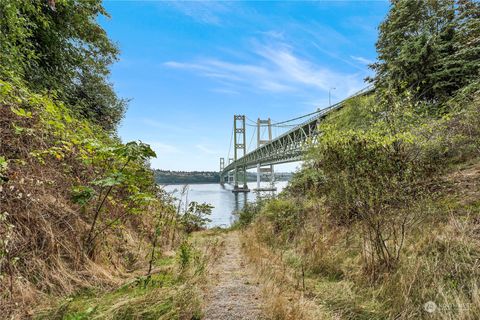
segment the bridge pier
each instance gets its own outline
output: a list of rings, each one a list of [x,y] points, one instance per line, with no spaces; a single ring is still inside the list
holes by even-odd
[[[237,186],[231,191],[234,193],[246,193],[250,192],[250,189],[247,187],[241,187]]]
[[[248,188],[247,181],[247,175],[246,168],[244,167],[237,168],[239,167],[235,168],[235,172],[236,179],[234,185],[234,189],[231,191],[235,193],[246,192],[250,192],[250,189]],[[243,185],[239,185],[239,175],[241,175],[242,179]]]

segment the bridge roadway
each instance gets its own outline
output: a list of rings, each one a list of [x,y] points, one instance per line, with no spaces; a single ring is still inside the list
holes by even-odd
[[[245,170],[257,167],[258,163],[262,166],[301,161],[304,154],[307,150],[307,146],[317,143],[319,133],[318,129],[318,125],[330,112],[342,108],[346,101],[354,97],[364,95],[373,91],[372,87],[367,87],[344,100],[320,111],[311,118],[272,140],[268,143],[248,153],[227,165],[220,173],[222,181],[230,171]]]

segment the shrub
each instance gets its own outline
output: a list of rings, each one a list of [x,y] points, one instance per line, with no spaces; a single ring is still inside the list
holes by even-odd
[[[267,199],[258,198],[256,202],[252,203],[246,203],[241,210],[235,212],[236,220],[234,223],[233,227],[240,227],[244,228],[251,224],[257,216],[258,216],[267,200]]]
[[[201,204],[196,202],[190,202],[188,205],[188,209],[184,212],[181,218],[181,222],[187,234],[192,232],[201,230],[206,228],[208,223],[212,221],[208,217],[211,213],[213,208],[210,204],[204,203]]]
[[[409,224],[413,218],[405,206],[411,199],[423,197],[426,178],[433,173],[431,163],[418,158],[421,142],[414,131],[422,121],[422,114],[416,114],[417,106],[406,93],[403,97],[393,97],[380,101],[380,105],[373,105],[371,98],[354,99],[344,108],[356,108],[354,102],[358,102],[358,108],[370,111],[362,114],[368,124],[366,128],[357,120],[352,120],[349,116],[353,111],[343,111],[345,118],[328,120],[319,127],[323,134],[309,156],[311,160],[324,176],[322,192],[325,197],[325,204],[332,220],[341,225],[350,225],[360,222],[364,243],[364,267],[375,277],[378,270],[392,270],[398,262]]]
[[[149,146],[140,142],[122,143],[117,139],[111,137],[101,128],[85,120],[76,118],[62,103],[54,101],[49,96],[32,93],[20,82],[10,82],[0,81],[0,196],[1,210],[0,233],[8,235],[0,244],[0,289],[4,303],[0,304],[0,313],[7,314],[13,308],[20,311],[15,305],[22,298],[23,303],[34,304],[36,293],[41,291],[56,294],[70,293],[80,286],[88,286],[92,282],[108,284],[114,282],[114,278],[103,263],[110,261],[118,272],[134,266],[140,260],[147,246],[146,238],[155,231],[151,222],[162,209],[162,199],[158,197],[152,171],[147,166],[147,159],[155,155]],[[85,271],[97,261],[98,265]]]
[[[303,213],[301,203],[296,203],[292,200],[284,198],[278,198],[267,201],[260,214],[262,218],[265,219],[270,226],[270,232],[272,237],[277,238],[279,243],[284,243],[292,239],[297,232],[300,231],[303,220]]]

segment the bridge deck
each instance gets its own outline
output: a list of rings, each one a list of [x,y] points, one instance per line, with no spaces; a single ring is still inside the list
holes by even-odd
[[[342,107],[346,101],[354,97],[366,94],[373,90],[369,87],[362,90],[342,101],[320,111],[314,116],[306,121],[288,131],[264,145],[246,154],[242,157],[231,163],[225,167],[221,174],[223,176],[236,168],[244,168],[248,169],[256,167],[258,163],[263,166],[277,164],[301,161],[305,152],[307,151],[307,146],[316,143],[319,134],[318,125],[329,113]]]

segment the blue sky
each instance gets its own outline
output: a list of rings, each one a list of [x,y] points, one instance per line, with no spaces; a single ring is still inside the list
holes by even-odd
[[[111,80],[120,96],[132,99],[127,113],[118,131],[123,141],[138,140],[151,144],[159,157],[151,161],[154,168],[173,170],[218,170],[219,156],[227,157],[234,114],[245,114],[249,119],[268,118],[277,121],[288,119],[328,106],[328,93],[331,89],[332,103],[344,98],[365,86],[363,80],[370,72],[366,65],[376,59],[375,46],[377,27],[387,13],[389,5],[387,1],[322,1],[314,2],[294,1],[276,2],[270,1],[252,2],[196,1],[190,2],[106,0],[104,4],[112,18],[100,20],[109,35],[118,45],[121,51],[120,59],[112,68]],[[247,128],[247,142],[251,140],[253,128]]]

